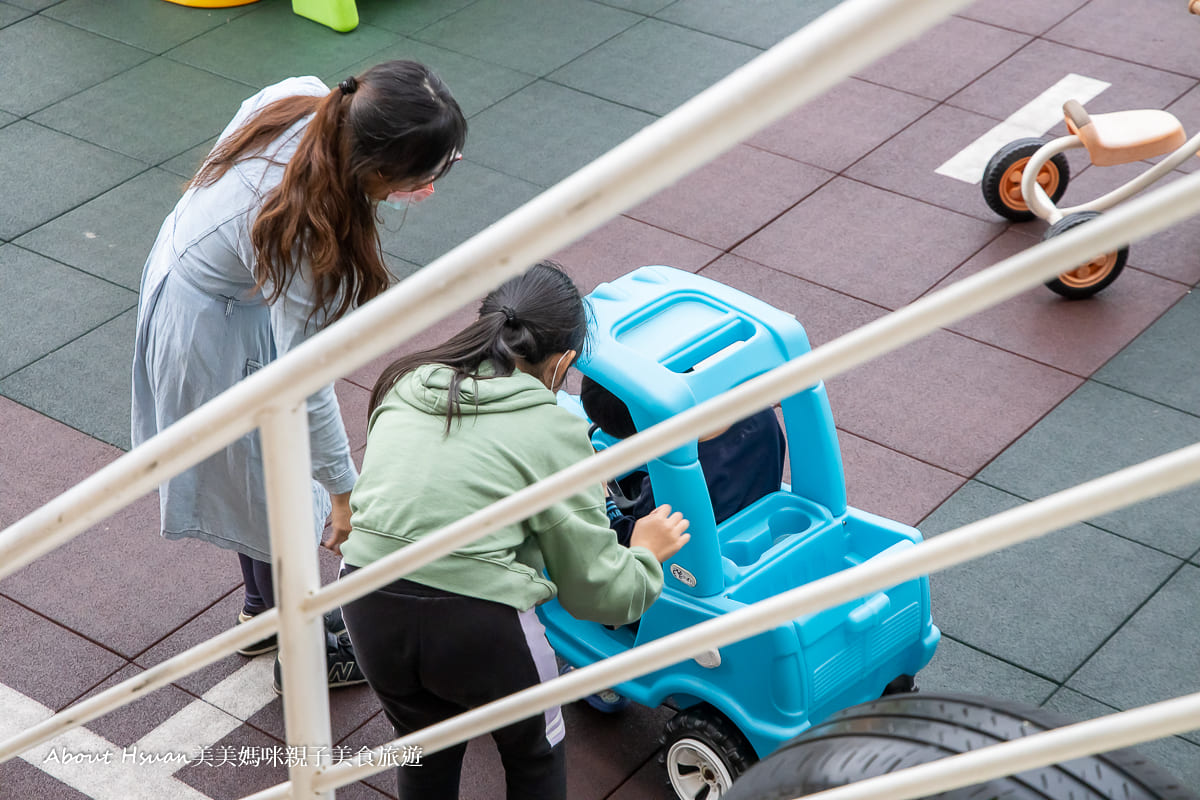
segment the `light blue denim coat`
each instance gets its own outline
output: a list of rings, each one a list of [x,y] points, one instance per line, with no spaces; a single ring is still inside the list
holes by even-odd
[[[308,322],[314,303],[306,268],[296,275],[283,295],[268,306],[256,285],[250,231],[265,195],[282,180],[283,164],[293,155],[309,118],[299,121],[263,152],[276,162],[256,157],[237,164],[211,186],[188,189],[162,226],[144,269],[140,291],[132,386],[132,442],[138,445],[308,338],[319,328],[319,322]],[[256,430],[160,487],[161,531],[166,538],[195,537],[264,561],[270,558],[261,446]],[[310,540],[319,535],[330,509],[329,493],[349,492],[357,476],[332,384],[308,398],[313,484],[313,530],[294,533]],[[222,135],[223,139],[268,102],[290,95],[325,95],[329,90],[320,80],[311,77],[290,79],[267,88],[245,102]]]

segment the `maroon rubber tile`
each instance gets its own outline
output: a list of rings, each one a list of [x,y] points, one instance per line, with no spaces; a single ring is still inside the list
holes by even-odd
[[[43,798],[47,800],[92,800],[88,797],[42,771],[32,764],[18,758],[0,764],[0,784],[6,792],[5,797],[18,798]]]
[[[205,641],[233,626],[243,603],[243,594],[240,586],[210,608],[164,640],[140,655],[135,661],[137,665],[146,668],[152,667]],[[247,663],[247,658],[236,654],[232,654],[176,681],[176,685],[195,695],[200,696]]]
[[[631,217],[661,228],[679,233],[726,251],[794,205],[832,177],[831,173],[788,158],[743,145],[739,145],[627,213]]]
[[[1200,53],[1196,46],[1197,24],[1184,3],[1169,2],[1132,4],[1124,0],[1092,0],[1045,34],[1045,38],[1090,51],[1111,54],[1116,57],[1170,71],[1200,77]]]
[[[247,725],[242,725],[203,752],[203,758],[197,758],[174,774],[175,778],[191,786],[214,800],[235,800],[273,786],[287,779],[287,768],[280,763],[270,764],[261,761],[264,755],[270,760],[279,761],[281,754],[285,752],[281,741]],[[261,759],[257,767],[252,763],[255,758]]]
[[[652,709],[634,705],[617,714],[607,715],[575,702],[562,709],[567,728],[566,743],[568,795],[573,800],[598,800],[608,797],[657,752],[659,733],[672,712],[664,708]],[[460,796],[465,800],[489,800],[504,796],[503,769],[491,737],[481,737],[470,742],[464,759]],[[339,743],[353,753],[364,746],[377,747],[395,737],[390,724],[381,714]],[[394,770],[370,777],[366,782],[377,789],[390,793],[395,793]]]
[[[720,255],[720,251],[710,246],[625,216],[619,216],[551,257],[561,263],[583,293],[588,293],[600,283],[611,280],[644,265],[665,265],[693,272],[697,271]]]
[[[965,482],[962,477],[922,462],[844,431],[839,431],[839,437],[846,479],[849,506],[915,526],[952,494]]]
[[[1029,35],[958,17],[950,17],[911,42],[872,64],[856,76],[870,81],[932,99],[943,100],[958,91],[1017,51],[1032,39]]]
[[[366,364],[348,375],[346,380],[367,390],[368,396],[383,370],[401,355],[433,347],[445,341],[477,318],[479,301],[474,301],[453,312],[446,318],[421,332],[403,344]]]
[[[794,315],[805,329],[813,349],[886,314],[886,310],[816,284],[733,255],[727,255],[705,268],[701,274],[763,300],[775,307]]]
[[[367,413],[370,397],[370,390],[346,380],[338,380],[335,385],[335,391],[337,395],[343,420],[347,431],[351,451],[358,451],[366,445],[367,420]]]
[[[1043,40],[1036,40],[1003,63],[949,99],[951,105],[1003,120],[1071,72],[1113,84],[1086,104],[1089,110],[1098,113],[1136,108],[1164,108],[1194,86],[1195,79],[1131,63],[1127,61],[1101,55]]]
[[[937,173],[938,168],[996,125],[995,120],[943,104],[891,139],[846,171],[846,175],[857,180],[991,223],[1002,225],[1004,221],[987,206],[978,183],[969,183]],[[1072,174],[1082,170],[1089,162],[1081,149],[1066,154]],[[991,232],[999,234],[1000,228],[994,227]]]
[[[463,800],[490,800],[506,796],[502,765],[494,745],[488,735],[469,742],[461,773],[459,797]],[[379,713],[351,735],[337,743],[342,752],[353,754],[365,747],[369,749],[378,747],[396,738],[394,730],[383,714]],[[363,783],[391,798],[396,796],[396,769],[392,768],[368,777]]]
[[[666,722],[674,713],[663,707],[652,709],[634,704],[619,713],[610,715],[598,712],[580,701],[564,707],[563,712],[567,727],[567,761],[568,795],[573,800],[597,800],[608,797],[646,762],[652,760],[659,747],[659,738]]]
[[[1200,259],[1195,257],[1200,248],[1200,218],[1193,217],[1130,245],[1128,265],[1161,277],[1193,286],[1200,282]],[[1111,167],[1091,167],[1069,185],[1063,200],[1072,205],[1094,200],[1139,175],[1149,167],[1146,161]],[[1148,193],[1184,176],[1182,172],[1172,172],[1143,193]],[[1116,283],[1124,281],[1124,275]]]
[[[957,14],[960,16],[1031,34],[1041,34],[1070,15],[1074,11],[1087,3],[1087,0],[980,0]]]
[[[841,171],[907,126],[935,105],[934,101],[852,78],[843,81],[827,92],[749,139],[748,144],[834,171]]]
[[[1200,129],[1200,85],[1189,91],[1176,101],[1167,106],[1167,110],[1176,116],[1184,127],[1185,133],[1190,137],[1195,135]],[[1188,173],[1200,169],[1200,158],[1192,157],[1175,169],[1178,171]]]
[[[829,381],[827,387],[837,423],[844,430],[960,476],[970,477],[1082,383],[1082,379],[946,331],[939,331]]]
[[[179,628],[241,582],[234,555],[197,541],[168,541],[159,536],[157,495],[142,499],[0,583],[0,591],[92,639],[130,658],[136,655]],[[87,603],[78,602],[81,595],[89,598]]]
[[[330,692],[330,712],[333,736],[335,741],[344,738],[356,730],[380,710],[378,700],[369,687],[364,684],[359,686],[339,688]],[[282,698],[269,703],[247,720],[248,723],[280,739],[285,737],[284,720]]]
[[[989,223],[843,178],[837,178],[736,249],[737,255],[889,308],[898,308],[919,296],[1001,232],[1001,224]]]
[[[655,758],[648,763],[644,764],[610,796],[608,800],[665,800],[672,797],[674,793],[668,782],[666,771],[663,765],[659,764]]]
[[[1177,301],[1187,291],[1185,286],[1127,267],[1114,283],[1093,298],[1080,301],[1067,301],[1040,285],[1011,299],[950,326],[951,330],[1082,377],[1091,375]],[[953,273],[935,289],[961,280],[1037,244],[1041,240],[1013,230],[1006,233]]]
[[[86,724],[86,728],[120,748],[130,746],[170,717],[192,702],[194,698],[173,685],[168,685],[131,704],[117,709]],[[87,693],[84,700],[140,674],[145,671],[133,665],[129,665]]]
[[[89,689],[128,664],[125,660],[45,618],[38,615],[0,595],[0,640],[10,643],[19,642],[21,647],[0,648],[0,682],[53,710],[61,710]]]
[[[215,548],[198,542],[167,542],[159,536],[157,494],[142,498],[1,582],[2,593],[130,658],[187,621],[233,587],[236,567]],[[7,484],[0,512],[0,525],[11,524],[119,456],[120,451],[6,399],[0,402],[0,463],[5,474],[22,474],[23,480]],[[77,602],[82,593],[90,599],[87,603]],[[147,604],[153,605],[154,614],[146,614]],[[189,565],[185,571],[177,568],[181,562]]]
[[[720,255],[720,251],[707,245],[627,217],[621,216],[550,257],[560,263],[582,292],[590,292],[597,284],[612,279],[643,265],[664,264],[691,271],[696,271]],[[368,390],[373,387],[383,369],[400,355],[435,346],[444,341],[477,318],[479,301],[475,300],[454,312],[442,321],[420,333],[404,344],[370,362],[347,376],[348,380]]]

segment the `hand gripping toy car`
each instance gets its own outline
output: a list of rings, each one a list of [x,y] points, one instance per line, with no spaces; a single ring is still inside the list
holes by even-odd
[[[824,386],[816,384],[782,401],[791,481],[717,525],[694,441],[646,464],[657,504],[667,503],[690,519],[691,540],[664,568],[667,586],[637,625],[614,629],[573,618],[555,601],[539,607],[551,645],[569,665],[582,666],[920,541],[918,530],[847,506],[843,469],[836,432]],[[614,687],[618,694],[651,708],[667,702],[679,711],[666,725],[664,740],[668,779],[679,798],[718,798],[747,766],[840,709],[878,697],[895,681],[904,686],[931,659],[941,634],[931,621],[928,579],[921,578],[788,623],[767,632]],[[591,350],[578,363],[580,370],[624,401],[641,431],[811,350],[804,329],[794,317],[748,295],[708,279],[668,267],[650,265],[598,287],[590,296],[596,328]],[[592,440],[599,449],[612,442],[597,433]],[[578,401],[560,395],[560,402],[579,410]]]

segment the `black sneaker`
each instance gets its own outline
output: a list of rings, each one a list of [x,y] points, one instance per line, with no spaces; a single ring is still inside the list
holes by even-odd
[[[278,648],[278,642],[276,633],[256,642],[252,643],[237,651],[240,655],[251,657],[271,652]],[[238,612],[237,625],[250,621],[255,615],[247,613],[244,609]]]
[[[324,618],[325,630],[337,637],[347,632],[340,607],[337,607],[325,613]]]
[[[326,654],[329,688],[340,688],[366,683],[366,679],[359,667],[348,634],[344,633],[337,635],[326,632]],[[275,661],[273,687],[276,694],[282,695],[282,669],[278,656]]]

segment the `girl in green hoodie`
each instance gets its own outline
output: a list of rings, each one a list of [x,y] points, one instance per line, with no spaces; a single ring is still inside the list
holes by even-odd
[[[384,370],[372,394],[367,446],[362,471],[351,498],[352,532],[342,547],[347,572],[367,565],[592,454],[585,421],[557,406],[555,395],[575,357],[586,345],[587,313],[577,288],[557,266],[545,261],[499,287],[482,302],[478,320],[442,345],[401,359]],[[484,537],[344,607],[344,617],[362,669],[399,736],[411,732],[556,676],[556,661],[533,608],[554,597],[574,615],[614,626],[637,620],[662,591],[662,563],[687,542],[687,522],[664,506],[638,522],[628,548],[619,545],[606,517],[604,497],[598,484]],[[565,799],[562,716],[557,708],[494,732],[511,800]],[[398,769],[400,798],[457,799],[464,744],[422,758],[421,766]]]

